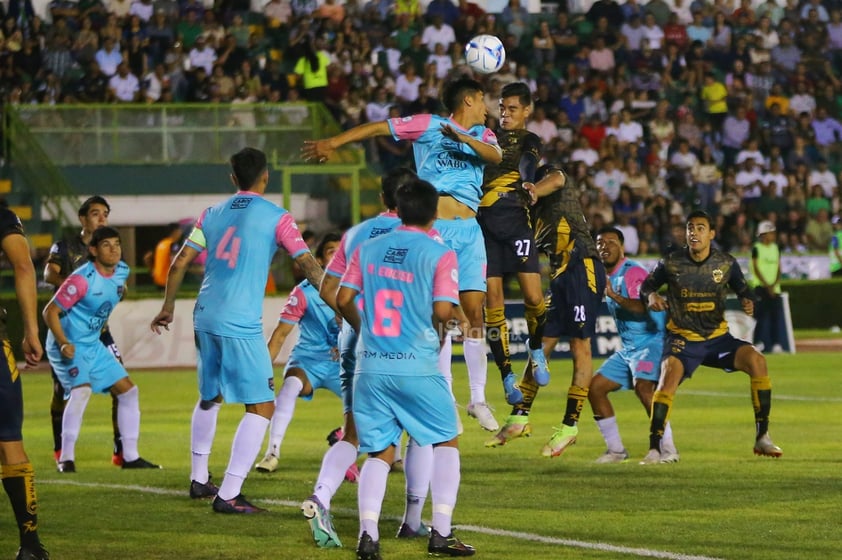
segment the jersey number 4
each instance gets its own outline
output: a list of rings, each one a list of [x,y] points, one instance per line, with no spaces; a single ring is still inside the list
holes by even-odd
[[[216,248],[215,257],[220,260],[227,261],[228,268],[232,269],[236,267],[241,242],[241,238],[235,235],[237,227],[233,226],[229,226],[225,232],[220,242]]]
[[[374,307],[374,316],[373,333],[375,336],[392,337],[398,337],[401,333],[401,318],[400,309],[404,303],[404,294],[398,290],[382,289],[375,294]]]

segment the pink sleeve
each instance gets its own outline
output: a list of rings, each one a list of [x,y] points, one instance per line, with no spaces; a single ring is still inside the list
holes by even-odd
[[[433,293],[434,301],[451,301],[454,303],[459,303],[458,276],[458,271],[456,255],[453,251],[449,250],[442,257],[438,262],[434,278]]]
[[[494,132],[490,129],[486,128],[482,136],[482,141],[489,144],[498,145],[498,141],[496,136]]]
[[[201,214],[197,220],[194,227],[201,229],[203,224],[203,221],[206,215],[207,211],[207,209],[201,213]]]
[[[302,238],[296,222],[287,211],[281,217],[278,222],[275,229],[275,239],[278,246],[283,246],[293,259],[310,250]]]
[[[341,285],[352,288],[358,291],[362,291],[362,270],[360,269],[359,254],[359,247],[354,252],[343,276],[342,275]]]
[[[346,236],[343,235],[338,246],[325,271],[327,273],[333,276],[339,277],[341,278],[347,268],[346,251]]]
[[[420,114],[411,116],[392,118],[387,121],[392,133],[393,137],[398,140],[416,140],[425,132],[429,129],[432,118],[431,114]]]
[[[640,288],[643,282],[648,277],[648,273],[643,267],[633,267],[625,272],[624,279],[628,294],[631,299],[638,299],[640,296]]]
[[[67,278],[56,293],[54,299],[57,304],[64,310],[67,311],[82,299],[87,294],[88,285],[85,279],[79,275],[73,274]]]
[[[307,300],[300,286],[296,285],[290,294],[280,315],[280,320],[287,323],[298,324],[306,311],[307,307]]]

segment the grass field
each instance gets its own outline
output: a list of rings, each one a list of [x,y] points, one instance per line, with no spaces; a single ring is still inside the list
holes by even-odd
[[[538,453],[560,418],[570,374],[570,362],[553,362],[554,381],[539,395],[532,417],[534,436],[495,450],[482,446],[488,435],[463,413],[462,483],[454,520],[461,538],[477,547],[477,557],[490,559],[623,558],[833,559],[842,557],[840,450],[842,353],[769,356],[774,389],[771,433],[785,455],[777,460],[752,456],[753,420],[747,376],[702,368],[679,392],[671,419],[682,461],[676,465],[638,466],[648,446],[645,412],[630,392],[615,394],[614,401],[625,443],[634,460],[618,465],[593,465],[605,447],[586,405],[578,443],[559,459],[543,459]],[[49,377],[46,373],[24,373],[26,446],[37,472],[42,538],[55,559],[353,559],[357,530],[355,485],[344,485],[334,499],[335,523],[346,548],[317,550],[297,507],[310,494],[326,444],[325,434],[341,422],[340,400],[322,391],[313,402],[300,401],[283,447],[281,470],[269,475],[251,473],[243,493],[271,512],[257,516],[225,516],[212,513],[209,503],[189,500],[189,423],[196,396],[194,372],[181,370],[132,373],[140,391],[142,413],[141,455],[166,467],[160,471],[122,471],[110,465],[110,398],[95,397],[89,405],[77,450],[77,474],[61,475],[55,472],[48,415]],[[381,527],[381,549],[386,560],[426,557],[426,543],[393,540],[403,506],[403,475],[391,476]],[[229,404],[220,415],[211,470],[221,479],[242,407]],[[16,530],[7,505],[0,515],[0,557],[11,558],[17,545]],[[489,394],[501,422],[507,413],[496,376],[490,373]],[[467,395],[465,367],[456,366],[456,395],[463,404]]]

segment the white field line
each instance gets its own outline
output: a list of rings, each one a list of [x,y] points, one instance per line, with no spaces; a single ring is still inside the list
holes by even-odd
[[[842,402],[842,397],[814,397],[776,394],[773,390],[773,401],[797,401],[823,403],[838,403]],[[686,395],[712,397],[737,398],[748,398],[748,390],[743,393],[707,391],[683,390],[679,390],[679,395]]]
[[[693,555],[648,549],[619,546],[606,543],[583,541],[543,536],[538,534],[497,529],[481,526],[460,524],[453,526],[457,529],[491,536],[511,538],[538,543],[624,554],[640,557],[673,560],[721,560],[714,557]],[[38,484],[72,486],[137,492],[149,494],[186,497],[186,491],[147,486],[84,482],[62,479],[62,480],[38,478]],[[254,501],[259,503],[299,509],[301,502],[296,501],[269,499],[259,499]],[[333,511],[352,517],[357,515],[357,510],[348,508],[334,508]],[[387,519],[399,522],[402,518],[394,516],[384,516],[380,519]]]

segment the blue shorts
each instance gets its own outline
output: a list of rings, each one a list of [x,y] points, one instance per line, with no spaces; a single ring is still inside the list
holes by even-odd
[[[23,403],[20,375],[9,340],[2,341],[5,358],[0,365],[0,442],[22,441]]]
[[[343,402],[343,413],[347,414],[352,412],[353,397],[353,386],[356,364],[356,350],[358,335],[347,321],[343,321],[338,338],[338,348],[340,355],[340,377],[341,395]]]
[[[458,266],[459,280],[459,291],[477,291],[486,292],[486,274],[487,262],[484,239],[479,224],[475,217],[465,219],[437,219],[434,223],[434,229],[440,234],[446,245],[456,253]]]
[[[360,443],[360,452],[367,453],[379,452],[398,442],[404,429],[421,446],[446,442],[457,436],[457,421],[451,393],[443,376],[439,374],[422,376],[369,374],[357,374],[354,390],[353,412]]]
[[[58,344],[48,344],[47,354],[50,363],[67,396],[73,388],[89,383],[94,393],[107,393],[111,387],[119,380],[128,376],[127,371],[107,347],[97,340],[93,345],[76,345],[74,359],[68,359],[62,356]]]
[[[292,368],[299,368],[304,372],[313,390],[310,395],[302,396],[304,400],[311,400],[316,390],[321,388],[326,389],[340,397],[342,396],[342,391],[339,370],[339,362],[325,357],[319,357],[307,355],[298,355],[293,351],[285,367],[285,374]]]
[[[663,349],[663,340],[656,340],[633,351],[621,350],[614,353],[602,364],[597,373],[621,386],[621,389],[629,390],[634,388],[634,382],[639,379],[658,383],[660,376],[660,360]]]
[[[673,333],[668,332],[664,343],[663,358],[670,356],[677,358],[684,366],[683,378],[690,378],[699,365],[733,371],[734,367],[735,356],[738,349],[751,343],[733,337],[729,332],[715,338],[703,341],[690,341],[683,337]]]
[[[198,358],[197,365],[200,396],[202,400],[212,400],[221,395],[226,402],[232,403],[255,404],[274,401],[274,376],[273,367],[266,343],[262,336],[250,338],[238,338],[226,337],[196,330],[194,335]]]
[[[606,285],[606,273],[602,262],[593,258],[571,261],[566,270],[551,280],[547,298],[547,321],[544,332],[544,337],[553,338],[567,336],[587,340],[595,335],[595,327]]]

